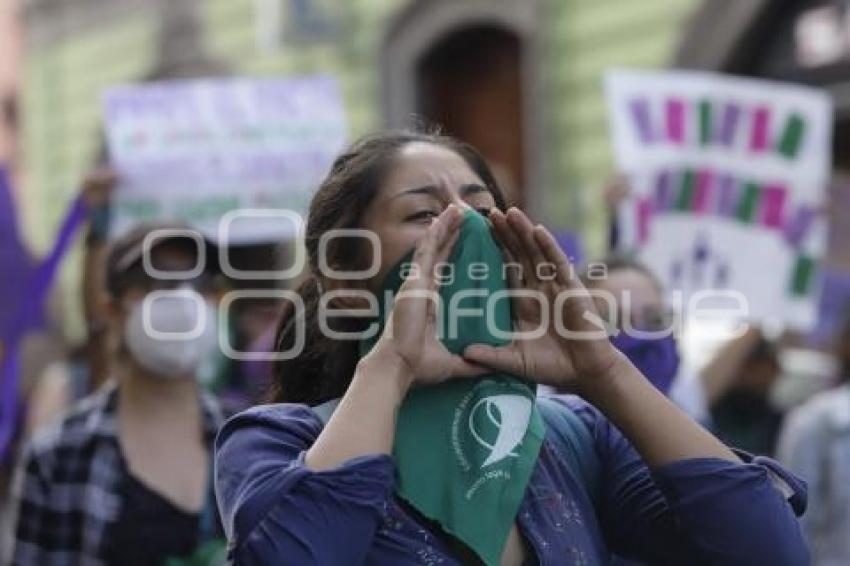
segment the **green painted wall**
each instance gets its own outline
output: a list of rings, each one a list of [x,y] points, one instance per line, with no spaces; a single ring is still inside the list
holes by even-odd
[[[23,143],[23,198],[19,207],[23,213],[24,233],[33,252],[41,257],[48,251],[64,214],[77,191],[81,178],[94,162],[100,146],[100,92],[109,85],[131,81],[149,69],[152,64],[154,33],[154,20],[148,15],[141,15],[78,37],[73,41],[43,49],[28,49],[25,58],[22,91]],[[84,331],[79,299],[81,295],[79,283],[82,244],[78,241],[66,258],[59,274],[59,290],[63,298],[65,325],[70,338],[80,338]]]
[[[618,67],[650,68],[669,65],[686,20],[697,5],[697,0],[552,0],[549,6],[551,24],[546,41],[549,60],[546,76],[551,128],[548,134],[551,150],[551,170],[548,177],[554,181],[547,191],[547,201],[551,209],[558,211],[557,219],[564,224],[581,230],[592,255],[603,253],[607,238],[606,219],[607,213],[602,205],[602,189],[613,170],[602,81],[606,70]]]
[[[544,7],[543,66],[546,147],[549,152],[549,186],[541,188],[552,223],[581,230],[593,256],[604,248],[605,212],[601,203],[601,188],[612,170],[602,87],[603,71],[614,66],[655,67],[669,64],[685,20],[698,0],[546,0]],[[94,160],[99,143],[99,94],[105,86],[132,81],[150,70],[155,52],[155,17],[143,11],[123,21],[96,28],[70,41],[26,53],[23,99],[25,169],[24,207],[26,232],[34,250],[43,254],[81,177]],[[337,76],[342,86],[353,138],[381,126],[379,50],[387,21],[408,0],[325,0],[324,5],[333,5],[333,24],[339,32],[326,40],[305,41],[285,35],[279,49],[262,51],[257,47],[255,0],[204,0],[208,49],[239,72],[251,75],[275,75],[323,72]],[[82,327],[78,305],[79,245],[62,271],[62,284],[69,297],[70,332],[77,337]]]

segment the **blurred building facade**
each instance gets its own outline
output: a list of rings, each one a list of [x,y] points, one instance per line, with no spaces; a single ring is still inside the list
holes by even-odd
[[[329,73],[341,82],[353,138],[380,127],[408,125],[413,114],[442,123],[448,131],[479,145],[521,202],[551,226],[582,231],[594,253],[603,249],[605,214],[599,192],[612,167],[601,77],[606,69],[619,66],[650,67],[670,65],[679,51],[681,36],[698,0],[417,0],[25,0],[26,50],[22,91],[23,161],[27,176],[23,205],[28,236],[36,250],[43,250],[84,172],[96,162],[102,149],[99,93],[110,85],[155,78],[232,74],[266,76]],[[78,260],[71,258],[62,277],[66,287],[74,289]]]

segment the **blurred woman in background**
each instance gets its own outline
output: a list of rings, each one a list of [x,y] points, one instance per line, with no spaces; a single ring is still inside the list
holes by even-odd
[[[817,394],[787,415],[779,439],[777,453],[779,460],[809,483],[811,509],[803,518],[803,526],[812,549],[813,563],[818,566],[837,566],[846,564],[850,555],[850,316],[838,336],[835,351],[840,364],[839,382],[834,388]]]

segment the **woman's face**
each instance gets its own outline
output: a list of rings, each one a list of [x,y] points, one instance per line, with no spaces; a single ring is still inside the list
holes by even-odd
[[[366,283],[371,291],[379,289],[389,271],[420,241],[431,222],[450,204],[473,208],[485,214],[496,204],[494,198],[481,179],[457,153],[442,146],[421,142],[413,142],[401,149],[375,197],[366,210],[362,220],[362,227],[376,234],[381,244],[379,272]]]

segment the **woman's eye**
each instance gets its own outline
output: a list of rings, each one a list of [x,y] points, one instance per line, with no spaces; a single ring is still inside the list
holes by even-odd
[[[493,207],[484,207],[480,208],[476,208],[476,211],[482,215],[486,217],[488,217],[492,208]]]
[[[407,220],[420,220],[433,218],[439,216],[439,212],[431,210],[423,210],[425,211],[420,211],[413,214],[407,217]]]

